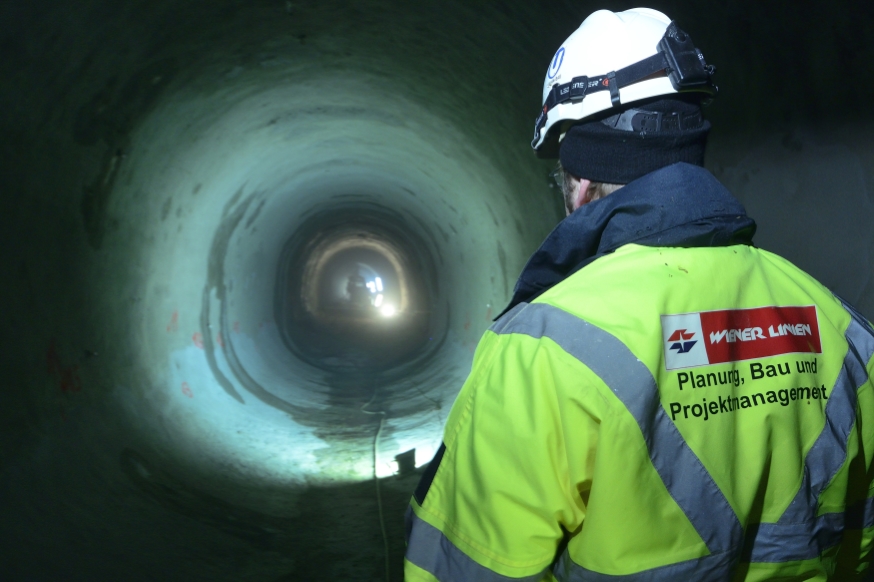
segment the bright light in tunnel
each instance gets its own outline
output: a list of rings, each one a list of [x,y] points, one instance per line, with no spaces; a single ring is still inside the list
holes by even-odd
[[[375,471],[376,477],[381,478],[389,477],[398,474],[398,466],[397,462],[393,459],[390,460],[378,463]]]
[[[385,317],[392,317],[396,315],[396,308],[390,304],[386,304],[380,309],[380,313]]]

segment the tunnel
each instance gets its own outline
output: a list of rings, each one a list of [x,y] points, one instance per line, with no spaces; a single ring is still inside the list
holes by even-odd
[[[560,197],[549,176],[554,162],[536,159],[529,146],[544,74],[556,47],[596,8],[633,8],[628,2],[513,1],[159,0],[51,2],[37,0],[0,6],[0,124],[4,334],[0,404],[0,480],[2,508],[0,577],[6,580],[206,580],[210,581],[403,580],[404,507],[441,440],[443,423],[468,371],[478,339],[506,305],[525,261],[564,214]],[[666,0],[650,4],[678,21],[716,67],[720,95],[704,112],[713,124],[706,164],[758,221],[757,245],[787,257],[873,317],[874,169],[870,99],[874,93],[874,35],[860,2],[735,2],[716,5]]]

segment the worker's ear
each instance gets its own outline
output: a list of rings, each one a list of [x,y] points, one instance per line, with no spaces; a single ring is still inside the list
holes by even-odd
[[[585,179],[578,179],[578,186],[574,195],[573,202],[573,210],[575,210],[589,202],[588,191],[592,181]]]

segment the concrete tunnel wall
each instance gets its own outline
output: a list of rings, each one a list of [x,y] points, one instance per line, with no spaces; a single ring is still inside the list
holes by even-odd
[[[536,160],[528,147],[545,67],[560,42],[599,4],[589,3],[338,2],[115,2],[82,0],[66,7],[43,1],[0,7],[2,170],[0,177],[5,316],[0,441],[2,503],[0,573],[13,580],[401,580],[403,510],[421,471],[398,466],[395,456],[410,451],[418,468],[430,459],[478,338],[507,301],[524,261],[562,215],[548,176],[552,164]],[[653,3],[681,23],[717,68],[723,95],[706,111],[714,125],[707,165],[741,199],[760,226],[756,243],[790,258],[872,316],[874,299],[870,276],[874,235],[868,225],[872,210],[871,77],[850,74],[873,58],[871,31],[857,25],[861,15],[806,3],[735,3],[698,12],[692,2]],[[418,282],[426,322],[410,351],[376,341],[363,360],[355,349],[309,358],[291,341],[283,307],[290,261],[327,230],[407,252],[409,275]],[[389,337],[403,314],[373,333]],[[817,28],[817,43],[804,42]]]

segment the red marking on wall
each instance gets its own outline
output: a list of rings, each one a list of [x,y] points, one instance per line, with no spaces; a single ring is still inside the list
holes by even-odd
[[[193,398],[193,393],[188,383],[187,382],[183,382],[181,386],[181,390],[183,394],[189,398]]]
[[[235,333],[239,333],[241,330],[240,322],[239,321],[235,321],[233,325],[233,330]]]
[[[467,330],[470,328],[471,323],[470,319],[470,315],[468,312],[466,315],[466,321],[464,325],[464,329]]]
[[[168,324],[166,328],[166,332],[174,332],[178,330],[178,311],[174,311],[171,316],[170,322]]]
[[[55,340],[52,341],[46,355],[47,359],[47,363],[48,373],[56,377],[59,383],[59,387],[62,392],[77,392],[81,391],[81,382],[78,376],[78,365],[65,366],[62,362],[59,354],[57,350]]]
[[[205,348],[204,347],[202,334],[199,332],[197,332],[193,334],[192,339],[195,346],[201,349]]]
[[[216,336],[216,340],[218,345],[223,348],[224,347],[224,343],[220,331]]]

